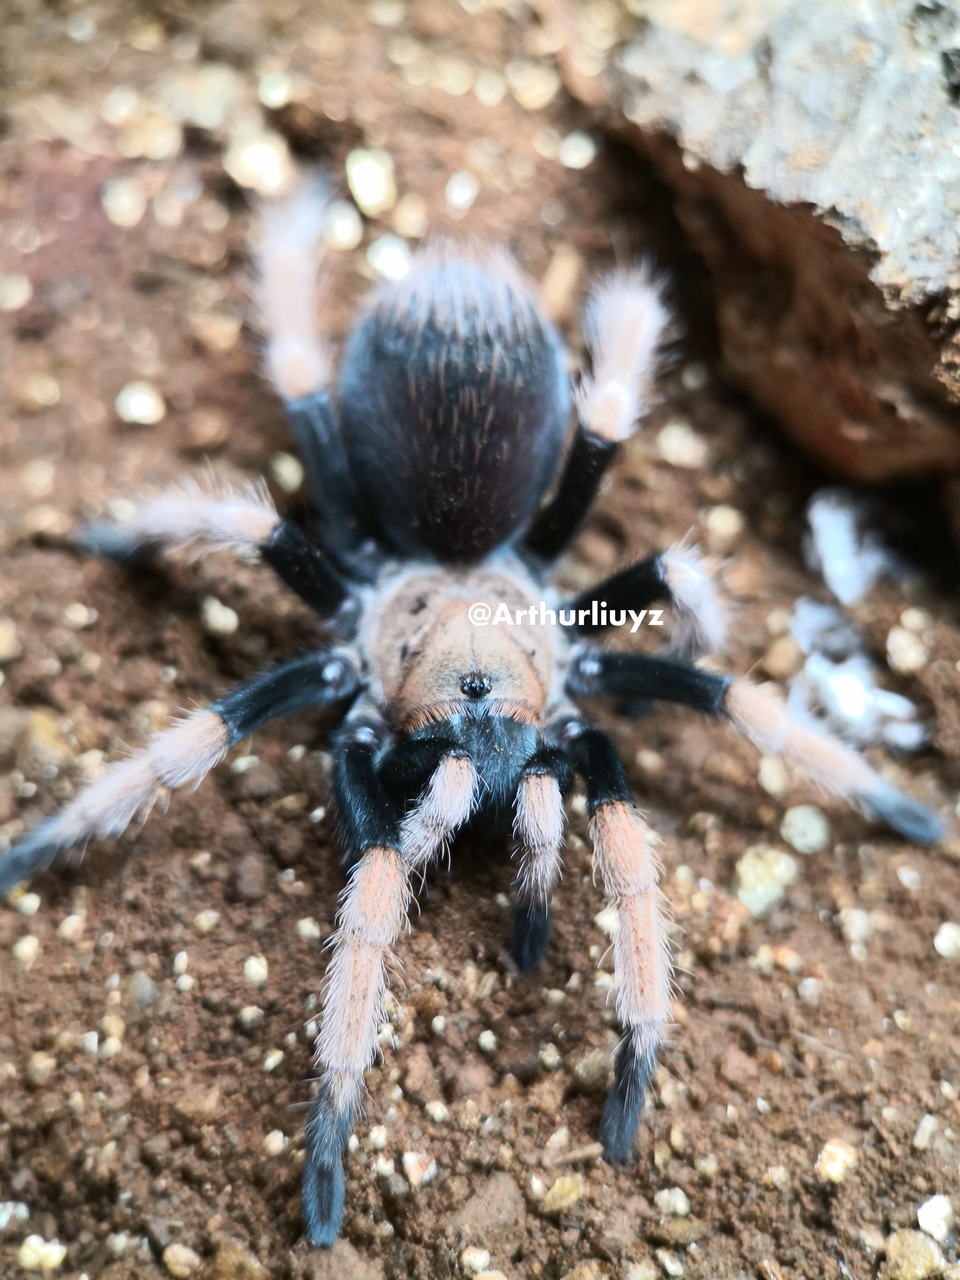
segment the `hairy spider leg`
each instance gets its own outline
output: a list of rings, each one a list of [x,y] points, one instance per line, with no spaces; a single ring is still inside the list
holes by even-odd
[[[232,550],[236,552],[258,552],[287,586],[324,618],[333,615],[349,594],[346,583],[324,554],[291,522],[279,516],[262,481],[237,488],[224,485],[211,476],[186,479],[149,495],[130,518],[115,522],[94,522],[85,526],[77,540],[83,549],[123,563],[140,564],[155,554],[187,550],[199,555],[204,550]]]
[[[161,789],[195,785],[222,759],[228,749],[270,719],[280,715],[347,699],[360,687],[354,660],[345,650],[329,650],[298,658],[263,674],[205,709],[194,712],[154,738],[130,758],[108,765],[100,778],[87,785],[75,799],[54,815],[42,821],[0,858],[0,896],[75,849],[82,850],[92,837],[118,836],[137,817],[146,818],[157,799]]]
[[[610,694],[683,703],[705,713],[724,717],[766,755],[781,755],[827,794],[849,799],[908,838],[927,844],[943,836],[944,826],[933,810],[897,790],[868,765],[861,755],[812,721],[802,723],[793,717],[788,706],[773,686],[756,684],[744,678],[732,679],[664,658],[589,650],[578,655],[571,664],[567,684],[569,692],[583,696]]]
[[[573,769],[567,756],[557,747],[542,747],[525,764],[515,800],[514,835],[518,845],[519,861],[516,879],[517,901],[512,923],[511,954],[521,971],[530,972],[537,968],[547,951],[551,929],[550,899],[562,872],[561,852],[564,824],[563,800],[573,783]]]
[[[557,558],[572,539],[595,498],[602,479],[617,450],[618,443],[628,437],[651,408],[658,356],[670,318],[662,297],[662,289],[647,265],[614,272],[595,283],[584,311],[583,329],[593,368],[592,376],[583,377],[576,400],[578,421],[575,436],[553,496],[535,516],[524,537],[523,546],[538,559],[548,561]]]
[[[417,806],[400,822],[393,802],[378,774],[375,745],[350,741],[338,753],[334,778],[335,794],[346,846],[359,854],[342,900],[324,997],[321,1026],[316,1045],[316,1061],[322,1072],[319,1091],[312,1105],[305,1131],[307,1155],[303,1176],[302,1201],[309,1239],[318,1247],[330,1247],[338,1232],[344,1204],[343,1149],[361,1109],[364,1072],[376,1059],[378,1030],[382,1022],[387,966],[392,949],[407,919],[411,874],[425,871],[470,814],[478,782],[471,762],[462,755],[444,753],[428,779]],[[391,756],[396,752],[410,761],[415,759],[402,743],[381,762],[381,770],[391,775]],[[422,765],[427,755],[421,751],[417,763]]]
[[[585,780],[595,859],[609,902],[617,907],[617,927],[613,942],[618,1017],[623,1033],[614,1058],[614,1082],[604,1106],[600,1132],[606,1158],[612,1162],[627,1160],[631,1153],[644,1100],[644,1090],[655,1070],[657,1049],[670,1012],[672,967],[665,925],[667,902],[658,885],[660,866],[648,831],[633,802],[625,772],[612,742],[599,730],[587,728],[567,742],[566,750]]]
[[[690,659],[706,653],[721,653],[726,649],[729,623],[729,606],[715,584],[713,561],[685,538],[660,555],[650,556],[600,582],[560,607],[576,611],[578,632],[584,635],[593,635],[605,630],[612,612],[630,620],[629,610],[641,611],[660,599],[672,604],[677,615],[671,650],[678,656]],[[592,608],[594,601],[605,603],[607,623],[602,620],[604,615]],[[581,612],[588,614],[581,623]]]

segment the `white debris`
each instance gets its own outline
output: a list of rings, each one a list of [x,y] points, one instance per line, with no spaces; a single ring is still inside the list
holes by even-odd
[[[298,458],[291,454],[281,451],[272,455],[270,461],[271,471],[278,485],[287,493],[293,493],[300,489],[304,480],[304,468]]]
[[[31,1234],[26,1237],[18,1251],[17,1258],[20,1265],[25,1271],[39,1271],[45,1274],[60,1268],[66,1258],[67,1248],[57,1240],[45,1241],[41,1235]]]
[[[556,1071],[562,1064],[562,1057],[556,1045],[548,1042],[543,1044],[540,1049],[538,1057],[541,1066],[547,1071]]]
[[[953,1207],[948,1197],[942,1194],[937,1194],[928,1199],[919,1206],[917,1213],[918,1224],[925,1233],[939,1242],[943,1242],[951,1230],[955,1217]]]
[[[297,921],[296,928],[297,936],[304,940],[313,941],[319,940],[321,936],[321,930],[317,921],[311,917],[306,917]]]
[[[844,908],[838,914],[838,921],[845,940],[850,944],[863,944],[869,940],[873,933],[873,928],[870,915],[867,911],[857,908]]]
[[[444,1123],[449,1117],[449,1109],[443,1101],[437,1100],[426,1103],[424,1109],[427,1115],[434,1123]]]
[[[848,1173],[858,1162],[858,1153],[850,1144],[838,1137],[827,1142],[819,1153],[816,1163],[816,1173],[820,1181],[839,1184],[844,1181]]]
[[[562,139],[559,145],[557,157],[564,167],[579,170],[586,168],[591,164],[597,153],[597,145],[589,133],[577,130],[571,133]]]
[[[913,1147],[918,1150],[926,1150],[939,1126],[937,1118],[933,1114],[927,1113],[921,1119],[914,1134],[912,1141]]]
[[[809,533],[804,540],[804,553],[809,569],[820,574],[828,587],[842,603],[849,606],[861,602],[881,578],[895,571],[897,562],[875,534],[863,530],[864,514],[863,504],[850,490],[829,488],[821,490],[812,498],[807,511]]]
[[[657,437],[657,447],[662,458],[670,465],[686,469],[695,469],[705,466],[709,459],[709,448],[705,439],[686,422],[672,421],[662,428]]]
[[[5,1232],[10,1223],[26,1222],[29,1217],[29,1207],[25,1202],[9,1201],[1,1201],[0,1206],[0,1236]]]
[[[275,1048],[267,1052],[263,1064],[263,1069],[265,1073],[271,1073],[277,1069],[281,1064],[284,1058],[284,1054],[282,1050]]]
[[[410,250],[402,238],[392,233],[386,233],[373,241],[369,246],[367,252],[368,262],[378,274],[389,280],[399,280],[408,274],[412,259]]]
[[[263,1139],[262,1146],[265,1153],[268,1157],[273,1157],[277,1156],[283,1152],[287,1145],[289,1140],[281,1130],[272,1130]]]
[[[483,1053],[488,1054],[493,1053],[497,1046],[497,1041],[495,1033],[491,1030],[487,1029],[482,1032],[478,1037],[478,1046]]]
[[[333,201],[329,209],[324,231],[324,241],[328,248],[341,251],[348,251],[357,247],[363,239],[363,222],[359,212],[353,202],[341,199]]]
[[[480,183],[476,176],[467,169],[453,174],[448,181],[445,187],[445,200],[451,211],[455,213],[461,213],[471,208],[475,202],[480,190]]]
[[[680,1187],[673,1187],[657,1192],[654,1199],[657,1210],[665,1216],[673,1216],[684,1217],[689,1216],[691,1209],[691,1203],[685,1192]]]
[[[811,805],[801,805],[787,809],[780,827],[780,836],[799,853],[810,854],[822,851],[828,846],[830,839],[830,827],[825,813],[818,807]]]
[[[888,663],[893,670],[905,674],[915,673],[923,668],[929,660],[931,654],[923,642],[915,633],[902,626],[894,626],[888,633],[886,645]]]
[[[166,406],[163,398],[154,386],[147,382],[138,381],[126,384],[118,394],[114,402],[117,414],[125,422],[140,425],[154,425],[162,420],[166,412]]]
[[[392,208],[396,201],[396,190],[393,160],[389,153],[381,149],[355,149],[348,154],[345,165],[349,188],[360,210],[369,217],[374,218]]]
[[[749,847],[738,862],[736,868],[739,882],[738,897],[754,916],[760,917],[783,899],[787,888],[795,882],[799,869],[796,859],[781,850],[762,844]]]
[[[225,605],[213,596],[205,596],[201,606],[201,619],[204,630],[209,634],[224,637],[234,634],[239,626],[239,616],[233,609]]]
[[[402,1165],[406,1178],[413,1188],[417,1188],[427,1185],[437,1177],[439,1170],[437,1163],[428,1153],[408,1151],[402,1155]]]
[[[960,924],[953,922],[944,922],[939,928],[934,940],[934,946],[939,955],[949,959],[960,959]]]
[[[262,986],[266,984],[268,977],[268,960],[261,954],[249,956],[244,963],[243,970],[244,978],[249,985]]]

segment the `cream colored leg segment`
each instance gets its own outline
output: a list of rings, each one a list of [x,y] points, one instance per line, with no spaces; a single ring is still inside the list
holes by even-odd
[[[562,798],[556,778],[549,774],[529,774],[524,777],[517,794],[514,833],[519,845],[520,861],[517,878],[520,902],[546,906],[561,875],[561,850],[563,839],[564,815]]]

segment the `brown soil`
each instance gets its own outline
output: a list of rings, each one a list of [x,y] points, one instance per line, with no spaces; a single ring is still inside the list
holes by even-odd
[[[889,1232],[915,1225],[917,1205],[938,1191],[956,1197],[960,1148],[960,981],[932,944],[941,922],[960,919],[957,843],[923,852],[832,803],[830,849],[801,860],[799,880],[769,918],[753,922],[734,898],[734,863],[750,844],[776,843],[784,807],[817,800],[797,781],[776,801],[758,786],[756,754],[722,727],[667,709],[633,723],[594,709],[614,734],[662,847],[679,959],[676,1017],[632,1165],[611,1169],[593,1153],[614,1021],[595,967],[605,948],[583,809],[574,802],[553,944],[541,974],[516,978],[505,960],[512,870],[507,848],[473,845],[431,879],[399,953],[394,1045],[369,1077],[370,1106],[349,1160],[345,1238],[329,1256],[304,1248],[297,1194],[303,1107],[310,1095],[310,1037],[325,956],[293,926],[310,916],[328,933],[343,880],[327,804],[324,726],[311,717],[278,723],[233,754],[260,758],[246,773],[223,766],[192,795],[179,794],[138,833],[91,847],[81,869],[37,879],[38,914],[0,910],[0,1198],[30,1206],[0,1237],[1,1274],[20,1275],[19,1244],[31,1232],[67,1245],[63,1276],[159,1277],[169,1243],[193,1249],[206,1276],[452,1277],[466,1244],[480,1245],[506,1277],[655,1277],[677,1262],[689,1278],[875,1276]],[[500,70],[512,58],[550,58],[522,2],[470,15],[452,0],[410,2],[399,26],[377,25],[363,6],[344,3],[156,4],[157,28],[115,0],[97,6],[93,39],[70,39],[65,23],[83,11],[22,2],[5,10],[6,130],[0,145],[0,272],[29,275],[34,300],[4,320],[0,414],[0,614],[15,621],[21,654],[4,665],[0,723],[0,832],[9,839],[74,793],[96,750],[115,755],[169,718],[313,640],[313,619],[260,568],[222,557],[135,574],[76,556],[65,536],[78,519],[104,513],[108,501],[195,467],[220,415],[213,465],[227,476],[268,472],[271,455],[292,445],[279,407],[259,375],[253,335],[215,351],[200,315],[243,312],[249,206],[221,168],[222,138],[193,127],[175,160],[123,159],[112,128],[94,118],[108,89],[125,82],[146,93],[164,76],[214,57],[240,69],[251,95],[262,70],[288,66],[306,83],[301,99],[270,118],[298,150],[342,178],[346,152],[366,141],[393,154],[400,192],[423,195],[432,228],[506,241],[538,279],[553,261],[554,304],[577,351],[573,304],[583,282],[559,279],[573,248],[590,271],[649,248],[670,269],[683,335],[654,420],[629,446],[559,577],[577,587],[701,524],[705,509],[726,502],[746,516],[725,580],[739,607],[731,671],[751,670],[772,643],[766,618],[817,586],[798,552],[803,502],[820,480],[721,379],[714,363],[709,288],[671,217],[669,199],[637,159],[611,142],[582,173],[544,157],[550,135],[590,126],[586,111],[559,92],[539,111],[449,94],[409,69],[442,57]],[[881,751],[875,762],[951,815],[958,791],[957,612],[917,579],[878,590],[856,615],[878,650],[907,602],[932,612],[931,661],[918,678],[888,681],[916,699],[939,731],[938,750],[896,766]],[[105,179],[135,173],[148,189],[203,187],[179,225],[112,226],[98,197]],[[369,281],[365,245],[389,226],[389,213],[356,251],[332,255],[330,332],[340,340]],[[684,471],[659,459],[655,432],[678,416],[709,439],[711,465]],[[145,376],[162,390],[169,412],[158,426],[125,426],[112,409],[120,387]],[[447,214],[443,186],[462,167],[481,175],[480,197],[462,220]],[[831,1138],[851,1143],[858,1162],[838,1186],[817,1179],[816,1157]],[[209,594],[238,611],[243,626],[226,640],[204,634],[198,605]],[[853,960],[837,914],[850,906],[872,913],[865,960]],[[574,1174],[583,1180],[561,1212],[545,1215],[537,1191]],[[403,1174],[403,1152],[433,1156],[440,1172],[418,1191]],[[692,1217],[662,1218],[653,1197],[675,1186],[689,1195]],[[266,985],[249,987],[242,966],[252,953],[268,960]],[[40,941],[32,968],[15,963],[11,948],[27,933]],[[63,618],[75,602],[96,610],[96,621],[76,631]],[[194,989],[175,989],[174,957],[184,950]],[[797,996],[804,976],[823,981],[819,1006]],[[291,1141],[273,1155],[263,1139],[277,1129]],[[423,1107],[441,1099],[450,1116],[436,1123]],[[203,935],[193,921],[212,909],[219,921]],[[385,1149],[368,1150],[375,1125],[385,1126]],[[68,914],[82,917],[72,937],[57,933]],[[498,1046],[485,1056],[477,1036],[489,1028]],[[373,1171],[379,1157],[396,1162],[393,1178]],[[83,1052],[88,1032],[99,1031],[100,1054]],[[774,971],[751,958],[773,947]]]

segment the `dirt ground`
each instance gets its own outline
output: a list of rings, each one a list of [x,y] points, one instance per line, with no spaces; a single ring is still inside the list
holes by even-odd
[[[631,1165],[611,1169],[594,1150],[614,1025],[583,802],[574,797],[552,948],[540,974],[516,977],[507,961],[512,870],[507,847],[472,844],[431,877],[400,948],[392,1021],[348,1171],[344,1239],[326,1256],[303,1246],[297,1188],[319,990],[342,878],[328,803],[324,724],[310,715],[274,724],[137,833],[91,846],[80,869],[38,877],[36,914],[0,909],[0,1272],[24,1275],[28,1235],[67,1246],[58,1274],[73,1277],[445,1277],[486,1270],[547,1280],[925,1275],[884,1262],[888,1236],[915,1226],[918,1205],[940,1192],[960,1207],[960,979],[932,942],[942,922],[960,919],[955,806],[960,782],[960,636],[956,606],[931,585],[931,561],[901,586],[883,585],[854,614],[882,663],[886,634],[908,605],[930,611],[927,666],[886,683],[914,698],[933,727],[934,748],[910,759],[870,758],[954,823],[942,847],[922,851],[792,780],[777,798],[760,787],[756,753],[724,727],[669,709],[633,722],[590,708],[614,735],[662,848],[678,963],[676,1015]],[[267,475],[277,502],[294,509],[303,496],[277,486],[292,439],[259,367],[245,292],[251,194],[224,173],[223,156],[243,129],[278,131],[299,158],[325,167],[346,194],[345,156],[361,145],[391,154],[400,196],[422,196],[365,223],[362,244],[330,255],[329,332],[339,342],[373,275],[365,250],[398,220],[412,246],[418,227],[503,240],[543,286],[577,354],[576,307],[587,273],[649,250],[668,271],[678,322],[677,356],[652,419],[628,446],[558,577],[577,588],[698,527],[728,559],[725,583],[738,604],[731,672],[762,666],[781,612],[803,593],[828,598],[800,557],[803,503],[824,480],[724,383],[715,362],[709,284],[671,217],[669,197],[630,152],[594,133],[598,156],[582,170],[559,162],[557,144],[591,120],[553,83],[550,41],[522,2],[313,3],[47,5],[13,0],[1,21],[4,109],[0,132],[0,276],[28,276],[33,298],[0,318],[0,608],[4,682],[0,694],[0,834],[7,843],[168,717],[316,640],[314,619],[260,567],[222,556],[135,573],[75,555],[69,531],[130,494],[210,462],[223,476]],[[831,826],[827,849],[801,858],[798,878],[771,915],[755,921],[736,900],[735,863],[750,845],[775,845],[786,807],[821,803]],[[225,120],[169,123],[210,61],[237,71]],[[656,432],[675,419],[690,423],[709,446],[704,466],[669,466],[658,453]],[[113,400],[130,381],[152,383],[167,406],[154,426],[121,422]],[[817,1176],[823,1146],[841,1141],[856,1160],[838,1183]],[[458,170],[480,179],[475,204],[456,217],[444,189]],[[235,634],[210,635],[200,610],[212,596],[242,618]],[[262,108],[256,90],[270,72],[289,77],[290,103]],[[100,191],[118,176],[137,180],[117,196],[121,225],[106,216]],[[676,1216],[655,1195],[677,1187],[690,1199],[690,1215]],[[843,936],[840,911],[854,909],[864,937]],[[265,958],[266,980],[250,985],[248,957]],[[742,513],[732,524],[706,522],[719,505]]]

